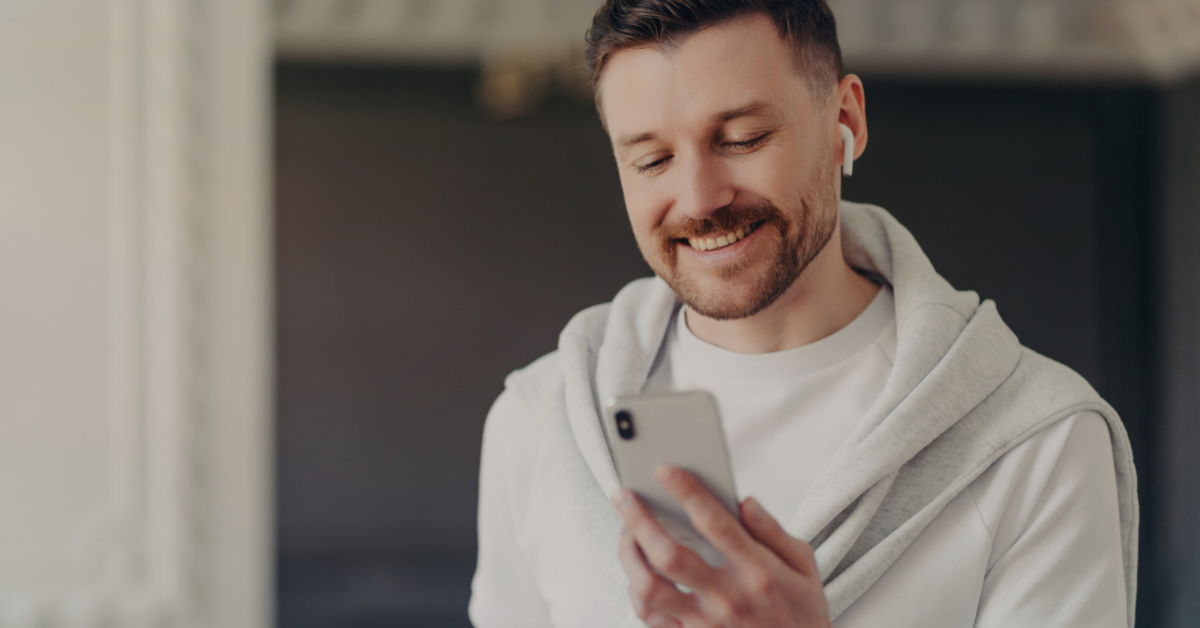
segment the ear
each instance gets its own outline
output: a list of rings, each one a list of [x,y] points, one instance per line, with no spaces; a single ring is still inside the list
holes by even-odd
[[[830,108],[836,116],[836,122],[839,126],[839,137],[843,139],[843,150],[839,152],[845,175],[849,176],[852,172],[852,162],[862,155],[867,145],[868,135],[865,111],[865,98],[862,81],[857,75],[849,74],[840,81],[834,93]]]

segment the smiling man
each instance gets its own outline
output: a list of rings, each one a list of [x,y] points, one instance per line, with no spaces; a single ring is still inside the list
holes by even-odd
[[[1020,345],[991,302],[952,287],[936,273],[911,235],[883,209],[841,201],[841,174],[868,145],[863,83],[843,71],[834,20],[824,0],[608,0],[588,33],[588,59],[601,118],[610,137],[635,239],[657,277],[631,283],[609,303],[580,312],[561,334],[558,350],[510,376],[486,423],[481,475],[479,555],[469,615],[479,628],[530,626],[889,626],[1132,625],[1136,586],[1137,497],[1128,440],[1116,415],[1078,375]],[[720,408],[742,505],[730,514],[686,471],[663,467],[658,478],[727,561],[716,569],[667,535],[635,496],[619,486],[600,423],[599,400],[636,391],[710,390]]]

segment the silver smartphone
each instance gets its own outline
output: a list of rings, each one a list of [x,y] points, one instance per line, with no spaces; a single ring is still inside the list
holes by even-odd
[[[710,565],[718,566],[724,563],[724,557],[693,528],[685,511],[655,478],[654,471],[660,464],[669,464],[689,471],[698,477],[712,493],[734,516],[738,518],[738,502],[729,456],[717,407],[712,396],[706,392],[648,393],[621,396],[606,402],[605,431],[616,470],[622,485],[634,491],[675,539],[695,551]]]

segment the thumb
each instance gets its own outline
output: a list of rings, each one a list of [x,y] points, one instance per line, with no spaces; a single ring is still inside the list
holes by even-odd
[[[806,543],[789,535],[778,523],[752,496],[743,501],[741,506],[743,523],[754,538],[771,550],[782,560],[792,568],[810,577],[820,578],[815,562],[812,548]]]

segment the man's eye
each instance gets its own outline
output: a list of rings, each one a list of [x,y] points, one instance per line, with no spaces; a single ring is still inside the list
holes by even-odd
[[[660,169],[672,157],[668,155],[658,159],[650,163],[642,165],[635,164],[635,169],[639,174],[643,174]]]
[[[723,144],[726,148],[739,149],[743,149],[752,148],[762,143],[771,133],[764,133],[748,140],[740,141],[728,141]]]

